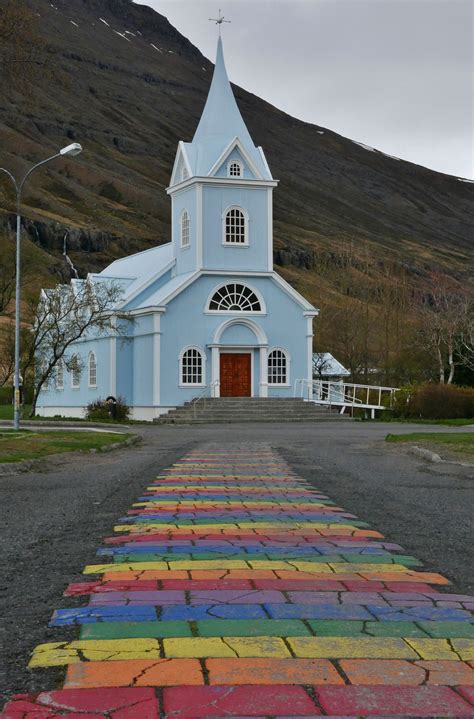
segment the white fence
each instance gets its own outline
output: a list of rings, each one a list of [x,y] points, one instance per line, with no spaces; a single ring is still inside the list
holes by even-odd
[[[321,405],[332,406],[339,408],[342,415],[347,408],[352,409],[357,408],[370,410],[373,419],[377,410],[392,409],[394,396],[399,388],[348,383],[342,381],[312,380],[299,379],[295,381],[294,396],[303,398]]]

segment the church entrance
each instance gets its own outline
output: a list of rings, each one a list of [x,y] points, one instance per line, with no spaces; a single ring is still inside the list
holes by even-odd
[[[251,397],[251,353],[234,353],[220,352],[220,397]]]

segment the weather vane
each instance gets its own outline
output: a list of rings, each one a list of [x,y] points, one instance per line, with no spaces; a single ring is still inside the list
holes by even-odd
[[[219,7],[219,17],[217,18],[210,18],[209,21],[215,22],[219,27],[219,36],[221,33],[221,27],[223,23],[231,23],[231,21],[225,19],[223,15],[221,14],[221,10]]]

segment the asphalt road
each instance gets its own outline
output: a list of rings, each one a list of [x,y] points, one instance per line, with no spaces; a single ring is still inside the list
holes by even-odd
[[[1,606],[0,661],[0,687],[6,699],[11,693],[55,687],[62,678],[62,668],[31,672],[26,669],[29,653],[36,644],[75,636],[76,629],[48,630],[47,625],[53,609],[84,604],[84,598],[62,598],[62,592],[69,582],[82,580],[83,565],[91,562],[102,537],[110,534],[118,517],[124,514],[150,479],[193,447],[210,442],[232,443],[265,442],[277,449],[300,475],[351,511],[425,562],[427,570],[441,572],[453,582],[455,590],[474,593],[473,522],[474,467],[428,463],[409,454],[405,446],[384,444],[383,439],[387,432],[411,432],[413,426],[346,421],[309,424],[267,424],[133,427],[144,439],[142,444],[107,454],[63,456],[43,465],[42,470],[0,478],[0,515],[2,527],[0,589]],[[428,431],[448,431],[446,427],[430,427]],[[423,425],[416,425],[416,431],[423,431]]]

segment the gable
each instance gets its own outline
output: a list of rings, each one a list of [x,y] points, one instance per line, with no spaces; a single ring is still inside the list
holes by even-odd
[[[237,162],[241,163],[245,174],[243,175],[244,179],[255,179],[262,180],[263,176],[259,168],[248,153],[240,141],[238,137],[234,137],[221,154],[217,157],[216,161],[208,173],[209,178],[219,176],[227,177],[227,164],[233,156]]]
[[[176,155],[172,173],[170,182],[170,186],[183,182],[191,176],[192,172],[191,168],[184,144],[181,140],[178,145],[178,149]]]

